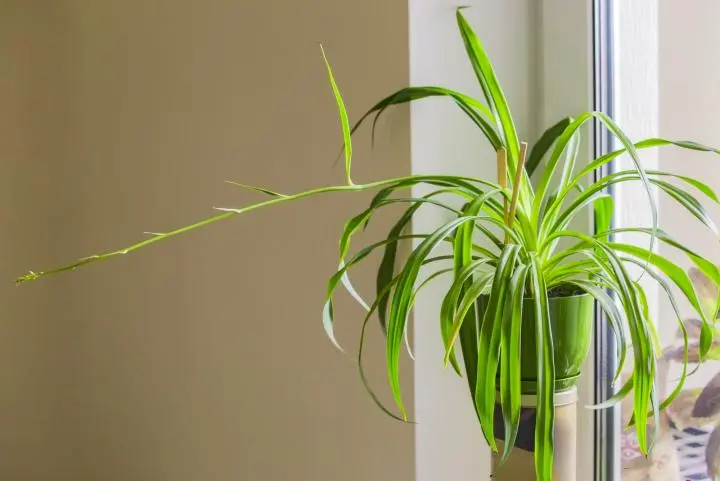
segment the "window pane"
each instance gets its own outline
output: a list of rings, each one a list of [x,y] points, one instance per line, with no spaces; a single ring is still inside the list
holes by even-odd
[[[636,2],[615,2],[616,11],[613,20],[617,35],[613,59],[617,68],[615,106],[617,119],[635,140],[655,135],[673,139],[694,139],[710,145],[720,145],[717,114],[720,109],[720,96],[717,92],[720,70],[717,63],[702,60],[716,57],[715,48],[720,42],[717,24],[720,19],[720,5],[716,2],[662,2],[641,0]],[[679,321],[687,328],[690,346],[690,370],[697,368],[696,373],[688,379],[679,396],[660,417],[659,426],[646,426],[649,431],[657,429],[659,438],[649,458],[641,457],[634,429],[618,429],[622,481],[641,480],[656,481],[711,480],[720,473],[720,339],[713,341],[709,361],[701,366],[697,366],[700,318],[676,287],[671,289],[678,302],[679,320],[665,292],[656,286],[649,289],[649,301],[661,348],[658,369],[659,396],[662,400],[674,389],[682,372],[683,342]],[[685,245],[716,263],[720,263],[720,247],[717,236],[671,197],[661,193],[657,196],[660,215],[660,227]],[[700,179],[716,191],[720,190],[720,164],[717,158],[696,152],[667,148],[643,158],[644,166]],[[686,254],[664,244],[655,247],[658,253],[675,263],[688,274],[710,317],[715,318],[716,286],[694,266]],[[648,220],[643,208],[642,187],[621,187],[617,192],[618,226],[635,226]],[[716,202],[691,189],[711,219],[720,220],[720,210]],[[632,410],[632,394],[620,405],[622,427],[627,426]],[[620,240],[647,246],[647,238],[633,237]],[[632,373],[632,365],[629,361],[622,370],[624,380]]]

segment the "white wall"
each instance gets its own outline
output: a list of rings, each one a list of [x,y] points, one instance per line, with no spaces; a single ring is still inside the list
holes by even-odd
[[[614,77],[613,106],[615,120],[633,141],[659,136],[659,87],[658,83],[659,67],[658,36],[658,0],[639,0],[635,2],[616,3],[614,9],[614,44],[615,48],[613,61]],[[615,189],[615,222],[617,227],[652,226],[652,214],[646,190],[637,182],[617,185]],[[661,295],[659,285],[648,276],[640,276],[641,269],[630,264],[629,269],[639,279],[648,297],[650,308],[650,318],[657,322],[659,318]],[[659,154],[657,149],[648,149],[638,152],[643,168],[650,170],[659,168]],[[616,238],[621,242],[649,247],[649,238],[644,235],[621,233]],[[635,169],[634,164],[628,155],[618,157],[615,166],[616,171]],[[628,372],[632,369],[632,359],[630,355],[625,365]],[[665,216],[664,210],[658,205],[659,220]],[[657,190],[652,190],[654,201],[659,201]],[[659,246],[655,246],[655,251],[659,251]],[[619,144],[611,148],[620,148]]]

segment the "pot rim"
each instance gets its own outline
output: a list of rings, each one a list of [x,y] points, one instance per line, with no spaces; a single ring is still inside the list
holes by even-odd
[[[588,293],[583,291],[583,293],[566,296],[548,296],[548,301],[556,300],[569,299],[585,297],[593,297]],[[534,296],[524,296],[523,301],[533,300],[536,299]],[[489,297],[489,294],[485,293],[480,296],[483,297]]]
[[[549,301],[553,300],[568,299],[583,297],[592,297],[591,295],[586,292],[579,294],[568,295],[562,296],[548,296]],[[523,300],[532,300],[537,299],[533,296],[529,297],[523,297]]]

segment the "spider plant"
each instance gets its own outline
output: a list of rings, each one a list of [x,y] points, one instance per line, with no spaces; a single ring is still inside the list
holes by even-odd
[[[660,171],[643,170],[637,151],[662,145],[715,153],[719,151],[693,142],[652,138],[633,144],[613,120],[599,111],[561,120],[529,147],[519,138],[510,109],[487,54],[459,9],[456,20],[471,66],[482,90],[482,100],[440,86],[405,87],[377,103],[352,127],[325,53],[323,58],[339,112],[344,142],[345,183],[286,195],[261,187],[245,186],[268,195],[265,201],[239,208],[220,208],[216,216],[167,232],[155,234],[128,247],[88,257],[51,270],[28,273],[17,281],[23,282],[119,256],[196,229],[252,211],[309,197],[347,191],[377,191],[368,208],[348,220],[339,239],[339,268],[329,279],[322,321],[328,337],[335,346],[333,297],[337,287],[344,286],[367,310],[362,333],[375,313],[386,335],[387,375],[398,413],[382,407],[389,415],[405,421],[407,417],[400,386],[399,363],[411,309],[421,289],[437,277],[448,274],[452,279],[437,317],[446,355],[440,360],[467,378],[481,429],[491,449],[498,450],[492,416],[498,404],[503,414],[505,444],[500,458],[507,459],[519,427],[524,366],[532,365],[537,403],[534,456],[537,479],[548,480],[552,478],[554,409],[557,369],[559,331],[588,319],[551,319],[552,302],[567,297],[583,297],[598,302],[617,338],[620,371],[628,353],[632,349],[633,374],[610,399],[596,408],[612,405],[634,390],[633,421],[644,426],[681,391],[688,369],[684,369],[678,385],[667,399],[658,399],[655,380],[660,349],[642,286],[628,268],[636,265],[645,277],[658,282],[675,306],[674,287],[687,299],[700,318],[699,357],[708,355],[715,327],[684,269],[653,251],[659,241],[681,250],[714,284],[720,284],[719,269],[659,228],[652,189],[663,191],[714,233],[718,233],[698,197],[720,202],[711,188],[697,180]],[[371,117],[378,118],[388,107],[431,97],[450,99],[477,127],[489,144],[486,161],[499,163],[498,180],[454,175],[413,175],[355,184],[351,177],[352,133]],[[606,190],[612,185],[632,182],[646,191],[653,214],[652,225],[610,230],[613,202]],[[351,254],[352,236],[366,225],[377,211],[392,204],[406,204],[406,208],[386,237]],[[349,282],[349,271],[376,250],[382,251],[374,302],[366,303]],[[591,160],[580,154],[580,138],[589,124],[600,121],[614,136],[621,148]],[[446,210],[452,219],[430,232],[406,234],[414,214],[425,205]],[[593,173],[625,153],[632,159],[633,167],[593,181]],[[596,233],[573,231],[570,222],[586,209],[594,211]],[[647,245],[639,246],[613,241],[613,234],[622,231],[647,235]],[[418,198],[399,194],[418,184],[433,186],[434,190]],[[583,329],[577,342],[581,356],[586,357],[591,329]],[[398,259],[398,243],[411,239],[415,246],[406,259]],[[646,454],[653,444],[643,429],[637,432],[640,449]],[[458,346],[462,350],[463,370],[455,357]],[[447,256],[435,252],[441,245],[450,248]],[[533,339],[535,348],[529,349],[520,339]],[[687,336],[683,334],[685,345],[683,359],[687,366]],[[362,380],[362,341],[358,358]]]

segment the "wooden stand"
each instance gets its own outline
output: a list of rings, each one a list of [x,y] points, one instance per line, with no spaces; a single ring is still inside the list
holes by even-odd
[[[577,388],[561,393],[556,393],[555,400],[554,452],[553,481],[576,481],[577,413]],[[493,454],[493,481],[535,481],[534,453],[526,448],[533,449],[536,399],[534,396],[523,396],[522,403],[523,408],[520,429],[515,447],[504,465],[498,466],[499,455]],[[498,443],[498,448],[502,452],[502,443]]]

